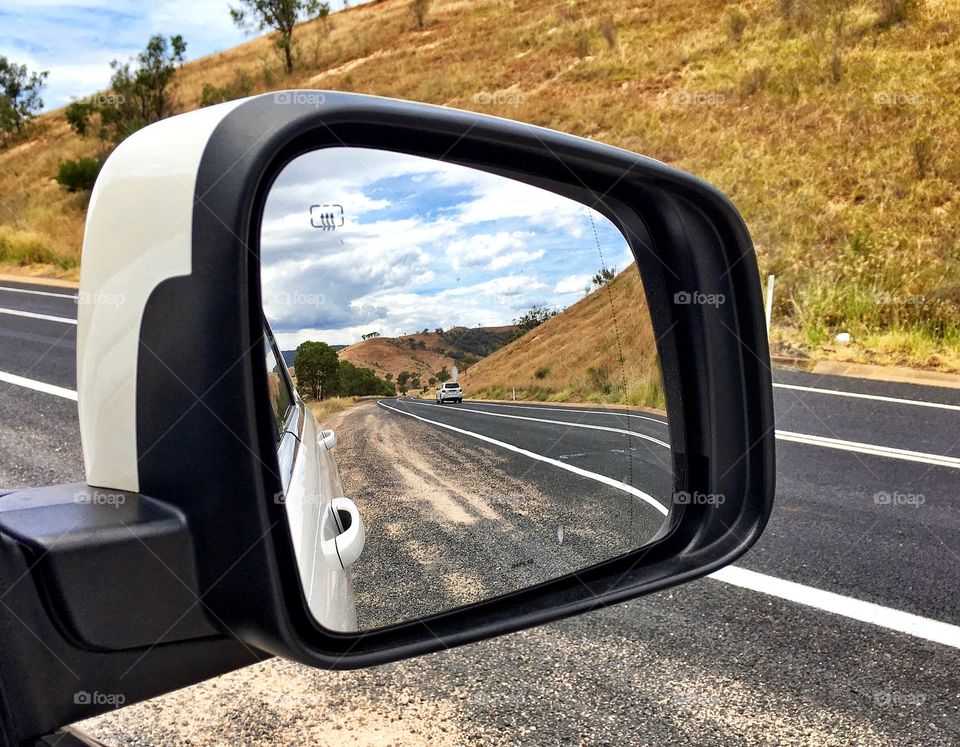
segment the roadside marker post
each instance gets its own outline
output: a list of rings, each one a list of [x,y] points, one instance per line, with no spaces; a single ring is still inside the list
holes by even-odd
[[[775,275],[769,274],[767,281],[767,288],[765,308],[766,324],[766,329],[767,335],[769,338],[772,312],[772,308],[774,289]]]

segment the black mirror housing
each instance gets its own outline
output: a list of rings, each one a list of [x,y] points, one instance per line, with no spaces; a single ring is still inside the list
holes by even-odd
[[[232,629],[252,631],[250,641],[271,652],[327,668],[368,666],[516,630],[653,591],[703,575],[732,561],[757,539],[769,514],[773,490],[773,414],[768,354],[756,260],[747,230],[732,204],[708,184],[662,164],[618,149],[526,125],[445,109],[357,95],[303,91],[255,97],[232,110],[213,131],[199,166],[193,222],[193,274],[161,284],[147,306],[141,337],[154,356],[142,358],[138,381],[138,444],[159,443],[141,462],[143,492],[189,513],[197,547],[201,590],[210,587],[207,602]],[[271,442],[264,428],[269,416],[263,373],[249,355],[259,336],[258,229],[266,193],[284,164],[310,149],[344,145],[392,150],[451,161],[500,174],[586,202],[611,218],[627,236],[641,270],[657,337],[671,423],[677,494],[724,496],[719,505],[686,505],[672,513],[670,529],[654,544],[567,578],[424,620],[364,634],[332,633],[314,625],[303,603],[283,513],[270,498],[280,489],[271,470]],[[183,472],[184,484],[171,486],[168,464],[190,459],[182,445],[197,437],[208,446]],[[207,392],[206,405],[176,423],[173,417],[187,406],[193,392]],[[229,532],[236,542],[222,543],[227,505],[235,506]],[[723,300],[715,306],[683,302],[696,294]],[[221,379],[223,361],[243,361]]]

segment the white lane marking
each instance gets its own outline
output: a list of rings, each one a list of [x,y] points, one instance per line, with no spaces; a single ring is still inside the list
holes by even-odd
[[[467,400],[467,404],[500,407],[505,407],[524,410],[536,410],[554,412],[606,415],[632,418],[650,421],[666,427],[667,421],[651,417],[616,411],[598,411],[573,408],[547,407],[542,407],[527,405],[513,405],[501,403],[488,402],[481,400]]]
[[[780,430],[775,431],[777,440],[799,443],[844,451],[952,468],[960,469],[960,458],[851,441],[827,437]],[[536,418],[525,418],[497,413],[491,413],[463,407],[466,411],[501,417],[511,417],[538,422],[610,431],[628,434],[654,441],[669,448],[668,444],[640,433],[620,429]],[[612,415],[617,413],[597,412],[597,414]]]
[[[960,458],[894,448],[806,434],[777,430],[776,437],[780,440],[813,445],[845,451],[922,463],[938,466],[960,469]]]
[[[0,308],[0,314],[4,314],[9,315],[57,322],[66,324],[77,325],[77,320],[63,317],[5,308]]]
[[[902,404],[943,409],[947,410],[960,411],[960,405],[955,405],[918,400],[860,393],[822,388],[778,383],[772,384],[776,388],[832,395],[871,400],[898,404]]]
[[[387,405],[380,401],[378,405],[390,411],[409,417],[489,443],[541,462],[547,463],[591,480],[599,482],[637,497],[651,506],[664,516],[668,515],[668,509],[650,495],[634,487],[605,476],[550,458],[480,434],[433,420]]]
[[[617,433],[632,436],[646,440],[669,449],[670,444],[651,436],[635,431],[629,431],[624,429],[564,421],[552,420],[499,413],[485,412],[487,411],[466,407],[457,409],[464,411],[487,416],[514,419],[556,425]],[[424,402],[413,401],[413,404],[429,407],[435,407],[438,405],[430,405]]]
[[[713,579],[834,614],[956,648],[960,648],[960,627],[890,608],[759,573],[735,566],[728,566],[708,575]]]
[[[76,391],[61,387],[30,379],[20,376],[0,371],[0,382],[4,382],[10,384],[22,387],[76,401],[78,397]]]
[[[54,297],[75,300],[79,297],[75,294],[67,294],[18,288],[14,288],[6,286],[0,286],[0,291],[35,295],[49,297]]]

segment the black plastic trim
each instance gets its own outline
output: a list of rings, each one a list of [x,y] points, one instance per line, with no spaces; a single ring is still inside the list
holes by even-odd
[[[6,495],[0,502],[0,531],[18,540],[31,561],[31,574],[48,602],[51,618],[60,622],[64,635],[83,648],[106,650],[132,649],[161,643],[215,635],[220,632],[203,615],[202,605],[193,605],[200,593],[197,587],[192,542],[184,514],[147,497],[132,493],[91,488],[83,483],[28,490]],[[122,615],[104,615],[122,599],[127,607]]]
[[[20,539],[0,531],[0,638],[3,642],[0,672],[0,700],[2,707],[0,744],[16,744],[51,732],[63,725],[115,709],[120,703],[131,704],[264,659],[270,656],[223,634],[167,643],[161,642],[118,651],[95,650],[75,639],[43,590],[46,582],[36,576],[38,559]],[[139,614],[136,608],[150,588],[122,586],[109,589],[109,600],[97,609],[85,610],[83,614],[98,615],[103,624],[120,625]],[[40,501],[49,504],[59,501],[65,503],[72,501],[76,486],[36,489],[47,494]],[[13,499],[22,504],[33,491],[22,491],[0,497],[0,509]],[[135,563],[142,561],[144,554],[134,551],[125,561]],[[187,613],[195,604],[195,599],[179,613]],[[89,601],[103,601],[102,592]],[[84,564],[94,555],[84,553]]]

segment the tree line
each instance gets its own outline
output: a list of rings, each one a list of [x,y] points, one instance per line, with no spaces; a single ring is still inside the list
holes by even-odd
[[[379,377],[372,369],[360,367],[339,358],[338,352],[325,342],[307,341],[298,346],[293,363],[297,387],[301,395],[317,401],[334,396],[368,396],[373,395],[392,396],[397,393],[394,384]]]

